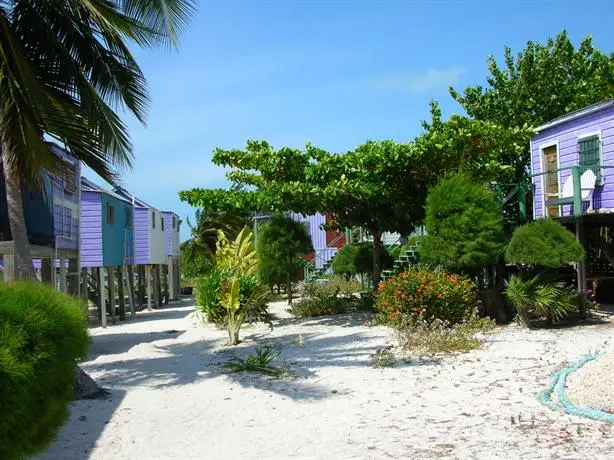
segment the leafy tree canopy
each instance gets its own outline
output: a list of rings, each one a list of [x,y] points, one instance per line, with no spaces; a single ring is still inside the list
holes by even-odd
[[[539,219],[533,222],[517,228],[514,233],[505,253],[507,263],[541,266],[552,268],[559,268],[582,259],[585,254],[584,250],[573,234],[560,224],[550,219]]]
[[[554,38],[549,38],[545,45],[529,41],[525,49],[514,58],[510,48],[506,46],[504,54],[505,68],[500,68],[494,57],[489,55],[488,62],[490,75],[487,79],[487,86],[472,86],[465,89],[462,94],[450,87],[450,93],[455,100],[460,103],[468,114],[476,119],[495,122],[507,127],[511,127],[527,125],[536,126],[573,111],[602,100],[614,97],[614,52],[608,56],[593,46],[591,35],[587,36],[576,50],[565,30]]]
[[[420,156],[428,159],[431,165],[431,183],[435,182],[448,171],[459,171],[469,174],[476,180],[486,183],[493,181],[501,183],[518,183],[527,177],[527,165],[531,158],[527,148],[534,131],[526,126],[506,128],[492,121],[483,121],[455,115],[445,122],[441,120],[441,110],[437,102],[431,102],[431,123],[423,122],[424,132],[414,140],[415,146],[420,152]]]
[[[462,270],[478,268],[494,261],[503,252],[503,225],[501,207],[493,193],[464,174],[458,174],[444,179],[430,192],[427,199],[425,224],[427,235],[423,239],[419,248],[421,260],[445,265]]]

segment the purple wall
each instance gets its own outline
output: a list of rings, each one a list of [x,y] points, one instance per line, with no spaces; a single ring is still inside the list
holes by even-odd
[[[545,146],[558,143],[557,149],[560,168],[577,165],[579,161],[579,153],[578,138],[589,134],[598,133],[601,138],[601,158],[602,166],[614,166],[614,107],[610,106],[595,112],[541,131],[531,142],[531,149],[532,157],[531,166],[533,174],[542,172],[542,154],[541,149]],[[602,208],[610,209],[614,208],[614,169],[602,169],[603,185],[598,185],[593,192],[592,203],[585,202],[582,207],[586,210],[590,206],[596,211]],[[533,177],[534,197],[534,218],[544,217],[543,200],[542,176]],[[560,171],[559,180],[560,192],[571,172],[571,170]],[[562,209],[562,215],[572,215],[572,205],[564,205]]]
[[[102,210],[101,193],[83,191],[81,194],[81,223],[80,232],[81,244],[80,259],[82,267],[99,267],[103,266]]]
[[[322,268],[324,264],[336,254],[337,250],[336,248],[327,248],[327,242],[326,231],[320,228],[326,221],[325,216],[319,213],[311,216],[304,216],[300,214],[290,213],[291,218],[297,221],[306,223],[311,236],[312,243],[316,254],[316,268]]]
[[[134,231],[135,243],[134,248],[135,260],[135,264],[139,265],[148,264],[150,263],[149,245],[149,216],[150,210],[148,208],[134,207]]]

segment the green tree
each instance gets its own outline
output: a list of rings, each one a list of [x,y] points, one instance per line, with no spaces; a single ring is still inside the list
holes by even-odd
[[[308,145],[305,150],[283,148],[276,151],[266,142],[248,141],[246,150],[216,150],[213,159],[214,163],[232,168],[228,175],[230,180],[245,187],[241,190],[201,189],[180,192],[180,198],[191,204],[213,210],[234,213],[248,211],[293,211],[308,215],[321,212],[334,216],[331,227],[363,227],[373,236],[373,281],[376,286],[380,279],[382,247],[381,236],[387,231],[409,234],[422,217],[428,181],[434,175],[429,163],[423,159],[411,145],[387,141],[370,141],[347,153],[333,154]]]
[[[421,260],[430,263],[442,264],[457,270],[472,272],[495,261],[498,256],[503,252],[504,244],[503,224],[501,208],[493,193],[467,175],[457,174],[444,179],[430,191],[427,199],[425,225],[427,235],[423,237],[419,249]]]
[[[0,3],[0,44],[2,71],[0,75],[0,143],[11,232],[14,240],[17,277],[21,279],[34,277],[24,217],[21,192],[22,185],[34,187],[40,179],[41,168],[61,174],[62,165],[42,135],[64,142],[70,152],[104,178],[112,182],[116,179],[115,169],[131,165],[132,147],[125,125],[114,110],[125,109],[143,122],[149,99],[145,78],[129,49],[128,41],[140,46],[176,45],[179,33],[194,11],[194,0],[109,0],[105,1],[75,0],[7,0]]]
[[[514,127],[526,125],[536,126],[573,111],[614,96],[614,52],[608,56],[593,46],[591,35],[587,36],[576,50],[565,30],[554,38],[549,38],[545,44],[531,42],[514,58],[510,48],[506,47],[504,53],[504,68],[500,67],[493,56],[489,56],[488,61],[489,75],[486,87],[479,85],[466,88],[462,94],[450,87],[450,92],[453,98],[462,105],[466,112],[475,119],[494,122],[506,127]]]
[[[357,246],[347,244],[340,248],[336,253],[333,259],[331,267],[334,273],[342,275],[349,279],[358,273],[356,264],[359,250]]]
[[[515,230],[505,252],[506,262],[514,264],[545,268],[561,268],[566,266],[570,263],[577,262],[584,258],[585,252],[582,246],[571,232],[554,220],[548,219],[539,219],[533,222],[520,227]]]
[[[300,261],[299,257],[313,251],[311,239],[305,223],[297,221],[287,216],[276,213],[261,231],[257,243],[257,251],[260,262],[261,274],[269,284],[278,284],[285,283],[288,300],[288,304],[292,305],[292,281],[296,280],[300,272]],[[283,279],[277,278],[281,274]]]

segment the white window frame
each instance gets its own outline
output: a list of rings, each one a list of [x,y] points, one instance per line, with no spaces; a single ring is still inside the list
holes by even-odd
[[[542,191],[542,217],[546,218],[550,217],[547,212],[547,209],[545,204],[546,190],[545,172],[544,151],[547,148],[554,146],[556,147],[556,152],[557,170],[560,169],[560,150],[559,141],[557,138],[556,140],[543,143],[539,145],[540,165],[541,169]],[[558,188],[558,193],[561,194],[561,171],[557,171]],[[562,216],[562,209],[560,204],[559,207],[559,216]]]

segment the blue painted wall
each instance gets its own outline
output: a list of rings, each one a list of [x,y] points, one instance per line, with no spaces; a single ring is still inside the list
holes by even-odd
[[[132,205],[123,201],[106,194],[102,194],[102,222],[103,244],[103,266],[116,266],[133,263],[134,245],[134,214]],[[109,222],[109,211],[110,206],[113,210],[113,222]]]

